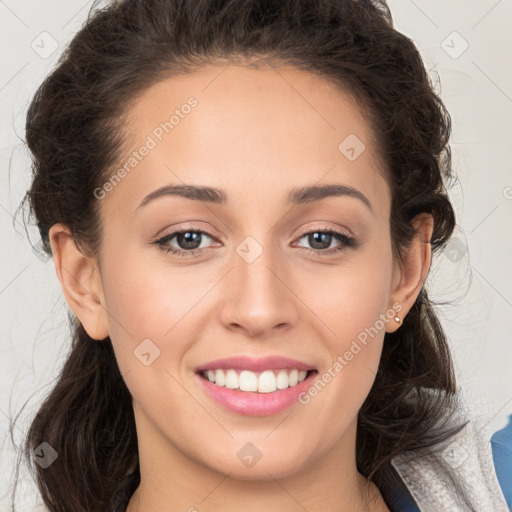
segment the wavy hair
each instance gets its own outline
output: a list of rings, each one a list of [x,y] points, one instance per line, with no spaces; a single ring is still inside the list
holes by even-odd
[[[32,99],[26,118],[26,141],[32,157],[33,182],[24,199],[37,223],[44,249],[50,255],[49,228],[56,223],[66,223],[79,247],[88,255],[96,255],[100,248],[102,228],[94,189],[104,183],[118,161],[123,140],[122,120],[132,101],[157,80],[192,71],[208,63],[291,65],[330,81],[354,97],[370,122],[392,195],[390,229],[394,257],[400,258],[416,233],[412,219],[424,212],[435,218],[431,245],[434,253],[445,247],[456,225],[454,210],[446,194],[446,183],[453,178],[449,145],[451,120],[430,79],[414,42],[396,30],[385,1],[351,0],[117,0],[102,7],[95,2],[83,27],[78,31]],[[123,511],[140,481],[136,433],[131,396],[121,375],[108,337],[102,343],[91,339],[77,319],[70,315],[72,340],[69,354],[53,388],[38,409],[27,434],[23,455],[30,465],[43,500],[49,512]],[[448,342],[424,287],[400,329],[385,335],[381,360],[374,384],[359,412],[356,449],[358,470],[383,491],[395,476],[390,461],[399,454],[425,453],[451,433],[440,420],[455,406],[456,389]],[[47,470],[33,464],[33,450],[46,441],[60,454]]]

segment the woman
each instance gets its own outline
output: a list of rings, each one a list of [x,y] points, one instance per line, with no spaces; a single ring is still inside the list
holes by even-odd
[[[34,159],[34,180],[27,195],[47,252],[53,255],[57,275],[72,312],[73,345],[59,380],[32,423],[26,445],[46,507],[52,511],[295,510],[508,510],[492,464],[490,448],[480,440],[459,408],[448,345],[424,286],[433,253],[443,248],[454,230],[455,216],[443,184],[452,176],[449,149],[450,118],[432,88],[414,43],[394,29],[384,1],[279,1],[123,0],[92,14],[35,96],[27,116],[27,142]]]

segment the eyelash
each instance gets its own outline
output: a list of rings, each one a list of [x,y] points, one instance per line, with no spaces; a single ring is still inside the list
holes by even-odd
[[[333,235],[341,242],[340,246],[334,249],[329,250],[313,249],[305,247],[299,248],[317,256],[320,254],[331,254],[340,252],[352,248],[357,248],[360,244],[354,238],[343,232],[331,229],[330,230],[314,228],[300,234],[298,238],[299,240],[308,235],[314,233],[319,233]],[[205,234],[215,241],[215,237],[207,231],[196,229],[177,229],[152,243],[159,245],[159,248],[167,253],[171,253],[176,256],[181,257],[193,257],[203,252],[207,248],[187,250],[178,250],[167,245],[168,242],[178,235],[191,232],[194,233]]]

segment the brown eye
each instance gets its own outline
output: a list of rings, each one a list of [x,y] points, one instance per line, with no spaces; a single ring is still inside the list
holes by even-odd
[[[177,230],[161,238],[155,242],[161,249],[174,254],[182,256],[192,256],[208,247],[207,243],[209,238],[211,240],[214,238],[206,232],[201,230]]]
[[[299,240],[306,239],[310,247],[304,247],[304,249],[308,249],[318,253],[325,253],[329,254],[343,250],[347,248],[356,248],[359,244],[355,239],[345,233],[343,233],[331,230],[317,230],[307,232],[302,234]],[[334,243],[335,244],[334,248],[330,245]]]
[[[180,233],[172,237],[176,238],[176,242],[180,249],[197,249],[201,244],[202,239],[203,235],[199,232],[188,231],[186,232]]]

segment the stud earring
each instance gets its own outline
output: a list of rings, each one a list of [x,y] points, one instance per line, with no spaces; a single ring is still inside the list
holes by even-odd
[[[399,316],[395,316],[394,319],[397,323],[401,323],[401,318]]]

